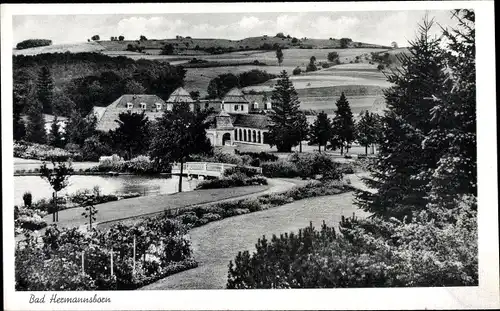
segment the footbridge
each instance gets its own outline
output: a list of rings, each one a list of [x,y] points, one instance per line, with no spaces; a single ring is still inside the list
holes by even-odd
[[[203,178],[218,178],[222,176],[227,169],[233,168],[238,165],[232,164],[223,163],[201,162],[187,162],[183,164],[182,174],[183,176]],[[171,175],[180,175],[181,173],[180,166],[179,162],[172,165]],[[258,167],[245,166],[245,168],[255,170],[258,174],[262,173],[262,168]]]

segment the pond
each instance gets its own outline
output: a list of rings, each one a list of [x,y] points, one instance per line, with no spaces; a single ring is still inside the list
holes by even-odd
[[[138,192],[144,195],[168,194],[177,192],[178,186],[178,176],[168,177],[153,177],[129,175],[115,176],[90,176],[74,175],[69,178],[69,185],[58,195],[72,194],[81,189],[91,189],[95,186],[99,186],[103,194],[121,194],[129,192]],[[14,205],[23,205],[22,195],[26,192],[31,192],[34,203],[43,198],[50,198],[52,195],[52,189],[47,181],[38,176],[16,176],[14,179]],[[197,180],[189,180],[183,177],[183,191],[189,191],[194,190],[198,182]]]

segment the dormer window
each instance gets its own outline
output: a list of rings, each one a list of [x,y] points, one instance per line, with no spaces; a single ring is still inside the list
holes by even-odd
[[[128,104],[127,102],[127,109],[130,110],[133,108],[133,104],[129,102]]]
[[[156,106],[156,110],[161,110],[162,108],[162,104],[160,103],[156,103],[155,106]]]
[[[146,108],[146,103],[140,103],[140,105],[141,109],[145,110]]]

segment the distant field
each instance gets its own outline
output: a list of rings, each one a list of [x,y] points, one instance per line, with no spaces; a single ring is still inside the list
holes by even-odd
[[[73,53],[92,52],[99,52],[105,49],[104,47],[99,44],[95,42],[83,42],[85,43],[65,44],[54,45],[39,47],[31,48],[19,50],[13,49],[13,55],[34,55],[48,53],[62,53],[69,52]]]

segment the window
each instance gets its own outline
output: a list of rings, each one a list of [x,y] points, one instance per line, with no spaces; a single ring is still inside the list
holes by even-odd
[[[156,105],[156,110],[161,110],[162,109],[162,105],[163,104],[159,103],[154,104]]]
[[[141,103],[140,105],[141,109],[145,110],[146,108],[146,103]]]
[[[236,112],[237,111],[239,110],[239,105],[235,105],[234,107]]]
[[[127,109],[130,110],[133,108],[133,104],[129,102],[128,104],[127,102]]]

